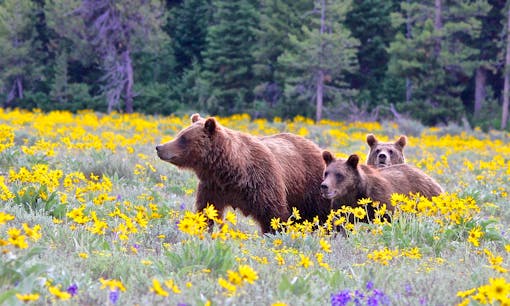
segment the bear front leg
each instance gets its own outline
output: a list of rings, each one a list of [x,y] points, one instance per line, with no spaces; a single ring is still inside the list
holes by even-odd
[[[258,214],[254,216],[254,217],[261,227],[261,231],[263,234],[268,233],[274,233],[277,231],[271,227],[271,220],[273,219],[280,218],[280,221],[284,222],[287,221],[290,216],[290,213],[287,207],[283,206],[282,208],[279,204],[275,205],[269,204],[264,210],[262,214]],[[278,209],[275,208],[278,207]]]
[[[213,196],[214,192],[208,188],[206,188],[204,184],[200,183],[199,182],[196,199],[195,206],[197,212],[202,212],[206,208],[208,204],[214,206],[214,207],[218,213],[218,219],[223,220],[224,206],[221,201],[217,198]],[[212,232],[214,224],[214,220],[208,220],[208,226],[209,232]]]

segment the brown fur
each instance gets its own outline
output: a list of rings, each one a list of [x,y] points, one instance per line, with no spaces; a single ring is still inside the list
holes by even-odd
[[[157,146],[157,153],[160,158],[179,167],[193,170],[199,179],[196,202],[196,210],[201,211],[209,203],[213,204],[222,217],[225,206],[241,209],[244,215],[251,216],[257,221],[264,233],[272,231],[270,224],[272,218],[288,219],[292,207],[298,208],[303,218],[312,220],[317,214],[322,222],[330,212],[330,202],[321,197],[320,186],[325,165],[319,147],[312,142],[296,135],[286,133],[265,137],[257,137],[223,127],[213,118],[204,119],[194,113],[191,125],[179,132],[174,140]]]
[[[337,160],[327,151],[323,151],[323,158],[327,164],[324,174],[324,179],[321,185],[321,189],[323,196],[331,200],[333,208],[336,209],[343,205],[355,207],[359,199],[364,198],[369,198],[382,204],[386,204],[389,211],[393,211],[394,207],[391,204],[391,194],[398,193],[407,195],[410,193],[418,193],[428,198],[438,195],[444,191],[435,180],[416,168],[407,164],[400,164],[376,169],[371,166],[359,165],[359,157],[356,155],[352,155],[346,160]],[[373,218],[373,210],[371,215],[369,210],[369,218]]]
[[[402,164],[406,162],[405,161],[403,150],[406,144],[406,136],[401,136],[396,142],[379,142],[373,134],[368,134],[366,141],[370,148],[367,161],[367,165],[371,165],[380,168],[398,164]]]

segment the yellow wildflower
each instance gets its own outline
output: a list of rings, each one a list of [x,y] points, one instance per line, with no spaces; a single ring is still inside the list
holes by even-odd
[[[126,291],[126,289],[122,283],[121,281],[113,279],[106,279],[100,278],[99,280],[101,283],[102,284],[101,289],[108,287],[110,291],[114,291],[117,289],[122,291]]]
[[[277,230],[280,226],[280,218],[274,218],[272,219],[270,224],[272,229]]]
[[[48,289],[49,292],[58,299],[64,301],[69,299],[72,297],[71,294],[65,291],[61,291],[60,289],[60,285],[56,286],[49,286]]]
[[[301,218],[299,211],[296,207],[292,207],[292,215],[293,215],[295,220],[300,220]]]
[[[151,292],[153,292],[158,295],[163,296],[169,296],[169,293],[163,289],[159,281],[160,280],[158,280],[154,278],[153,281],[153,285],[150,289]]]
[[[233,225],[236,225],[237,221],[235,213],[234,213],[230,211],[229,210],[226,214],[225,219],[227,221]]]
[[[237,288],[236,286],[224,279],[220,277],[218,280],[218,284],[225,289],[231,294],[233,294],[236,292]]]
[[[169,289],[171,289],[174,293],[178,294],[182,292],[181,291],[180,289],[172,279],[169,279],[164,282],[166,287]]]
[[[15,217],[12,215],[2,212],[0,212],[0,225],[4,224],[8,221],[14,220]]]
[[[40,296],[41,295],[36,293],[30,294],[22,294],[16,293],[16,296],[20,301],[25,303],[38,300]]]
[[[321,238],[319,242],[321,248],[324,252],[328,253],[332,252],[331,249],[331,245],[327,241],[322,238]]]
[[[239,273],[242,279],[247,282],[251,284],[253,284],[254,281],[258,279],[258,275],[256,271],[251,268],[250,266],[246,265],[240,265],[239,268]]]
[[[475,226],[477,227],[472,228],[469,233],[468,242],[469,242],[475,246],[479,246],[479,240],[484,234],[482,231],[480,226]]]
[[[299,265],[305,267],[303,268],[307,268],[314,265],[313,264],[313,263],[308,256],[305,256],[304,254],[300,254],[299,253],[300,257]]]

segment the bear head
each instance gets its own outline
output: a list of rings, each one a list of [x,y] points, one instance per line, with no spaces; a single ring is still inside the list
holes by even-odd
[[[322,155],[324,160],[326,163],[326,167],[324,172],[323,181],[321,184],[321,193],[323,197],[333,200],[335,199],[342,198],[356,194],[360,179],[360,176],[358,168],[359,158],[357,155],[353,154],[346,160],[335,159],[329,151],[323,151]]]
[[[198,169],[203,162],[211,158],[210,151],[213,145],[214,136],[221,127],[219,125],[213,117],[205,119],[201,118],[199,114],[193,114],[191,117],[191,125],[181,130],[173,140],[156,146],[157,155],[161,159],[182,168]]]
[[[378,168],[385,167],[397,164],[401,164],[405,163],[405,160],[403,150],[406,144],[406,137],[402,136],[395,142],[379,142],[373,134],[368,134],[366,141],[370,148],[369,154],[368,155],[367,164]]]

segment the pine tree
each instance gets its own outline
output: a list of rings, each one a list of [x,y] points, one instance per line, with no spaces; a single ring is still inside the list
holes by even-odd
[[[91,50],[102,69],[102,90],[106,97],[109,112],[121,108],[121,100],[124,100],[124,108],[126,112],[133,112],[134,82],[133,58],[136,53],[143,52],[156,52],[159,45],[165,44],[167,38],[161,30],[164,18],[161,2],[157,0],[127,0],[123,1],[107,0],[85,0],[81,1],[73,0],[51,0],[48,6],[48,13],[62,20],[62,23],[51,24],[55,31],[67,39],[76,48],[81,48],[87,51]],[[57,17],[61,15],[65,17]]]
[[[309,105],[315,104],[315,117],[317,121],[321,120],[324,104],[329,101],[337,103],[344,101],[349,96],[348,85],[344,80],[345,74],[354,72],[357,68],[356,52],[359,42],[351,36],[350,32],[343,24],[347,12],[350,6],[350,1],[339,2],[335,1],[320,0],[315,2],[315,8],[311,13],[307,24],[303,25],[302,30],[303,34],[299,36],[289,35],[291,49],[285,51],[278,61],[286,70],[286,78],[289,85],[285,90],[287,96],[303,101]]]
[[[210,1],[196,0],[184,0],[181,4],[173,9],[171,13],[171,17],[169,35],[172,39],[172,44],[177,64],[176,69],[179,73],[190,67],[194,61],[202,65],[202,53],[206,47],[206,39],[208,27],[211,19],[212,7]]]
[[[253,73],[252,68],[254,61],[252,54],[252,47],[255,39],[254,30],[258,22],[256,7],[248,0],[217,0],[212,2],[214,7],[213,24],[209,27],[207,37],[207,47],[203,54],[204,62],[204,68],[203,77],[210,85],[213,91],[208,101],[217,101],[207,105],[207,111],[214,113],[231,113],[247,111],[253,99]]]
[[[353,36],[359,40],[360,44],[357,56],[359,64],[359,71],[349,76],[351,87],[360,90],[361,99],[367,99],[370,105],[374,107],[381,104],[385,96],[383,84],[385,80],[389,57],[387,50],[391,41],[395,38],[396,31],[391,25],[391,13],[397,11],[400,1],[395,1],[366,0],[353,2],[352,8],[347,14],[345,23],[349,28]]]
[[[418,3],[402,3],[402,14],[394,14],[396,25],[406,24],[406,35],[399,33],[389,49],[392,58],[389,69],[393,75],[409,79],[412,85],[408,94],[411,101],[397,104],[398,109],[408,113],[428,124],[435,124],[440,122],[459,121],[465,113],[461,98],[461,94],[475,70],[480,51],[471,46],[471,42],[480,35],[481,23],[480,18],[486,14],[489,8],[487,2],[481,0],[470,2],[458,0],[448,1],[448,6],[440,0],[433,1],[429,0]]]
[[[473,46],[480,50],[478,65],[475,74],[474,103],[472,106],[473,114],[473,118],[475,122],[483,119],[483,117],[492,117],[492,113],[489,107],[489,102],[495,98],[487,94],[491,92],[500,92],[500,86],[496,85],[500,82],[494,81],[494,77],[498,70],[498,54],[500,51],[500,45],[493,43],[500,40],[500,38],[505,18],[503,11],[506,1],[502,0],[488,0],[491,8],[487,15],[481,18],[482,24],[481,34],[473,41]],[[471,107],[471,103],[467,104]],[[470,93],[470,97],[473,95]]]
[[[278,58],[287,50],[291,48],[289,34],[297,36],[302,35],[302,24],[306,13],[313,10],[313,3],[307,0],[293,1],[267,0],[262,0],[260,6],[260,28],[255,30],[256,40],[253,50],[253,55],[255,59],[255,63],[253,67],[256,81],[255,98],[264,102],[260,108],[266,109],[266,115],[268,107],[275,109],[284,107],[293,108],[293,105],[284,106],[283,91],[285,81],[282,67],[278,62]],[[296,111],[287,111],[288,115]]]
[[[0,87],[6,98],[4,106],[13,106],[15,99],[23,99],[26,85],[32,81],[40,77],[41,66],[36,60],[35,30],[34,15],[35,15],[34,4],[29,0],[6,0],[0,3],[0,68]]]

